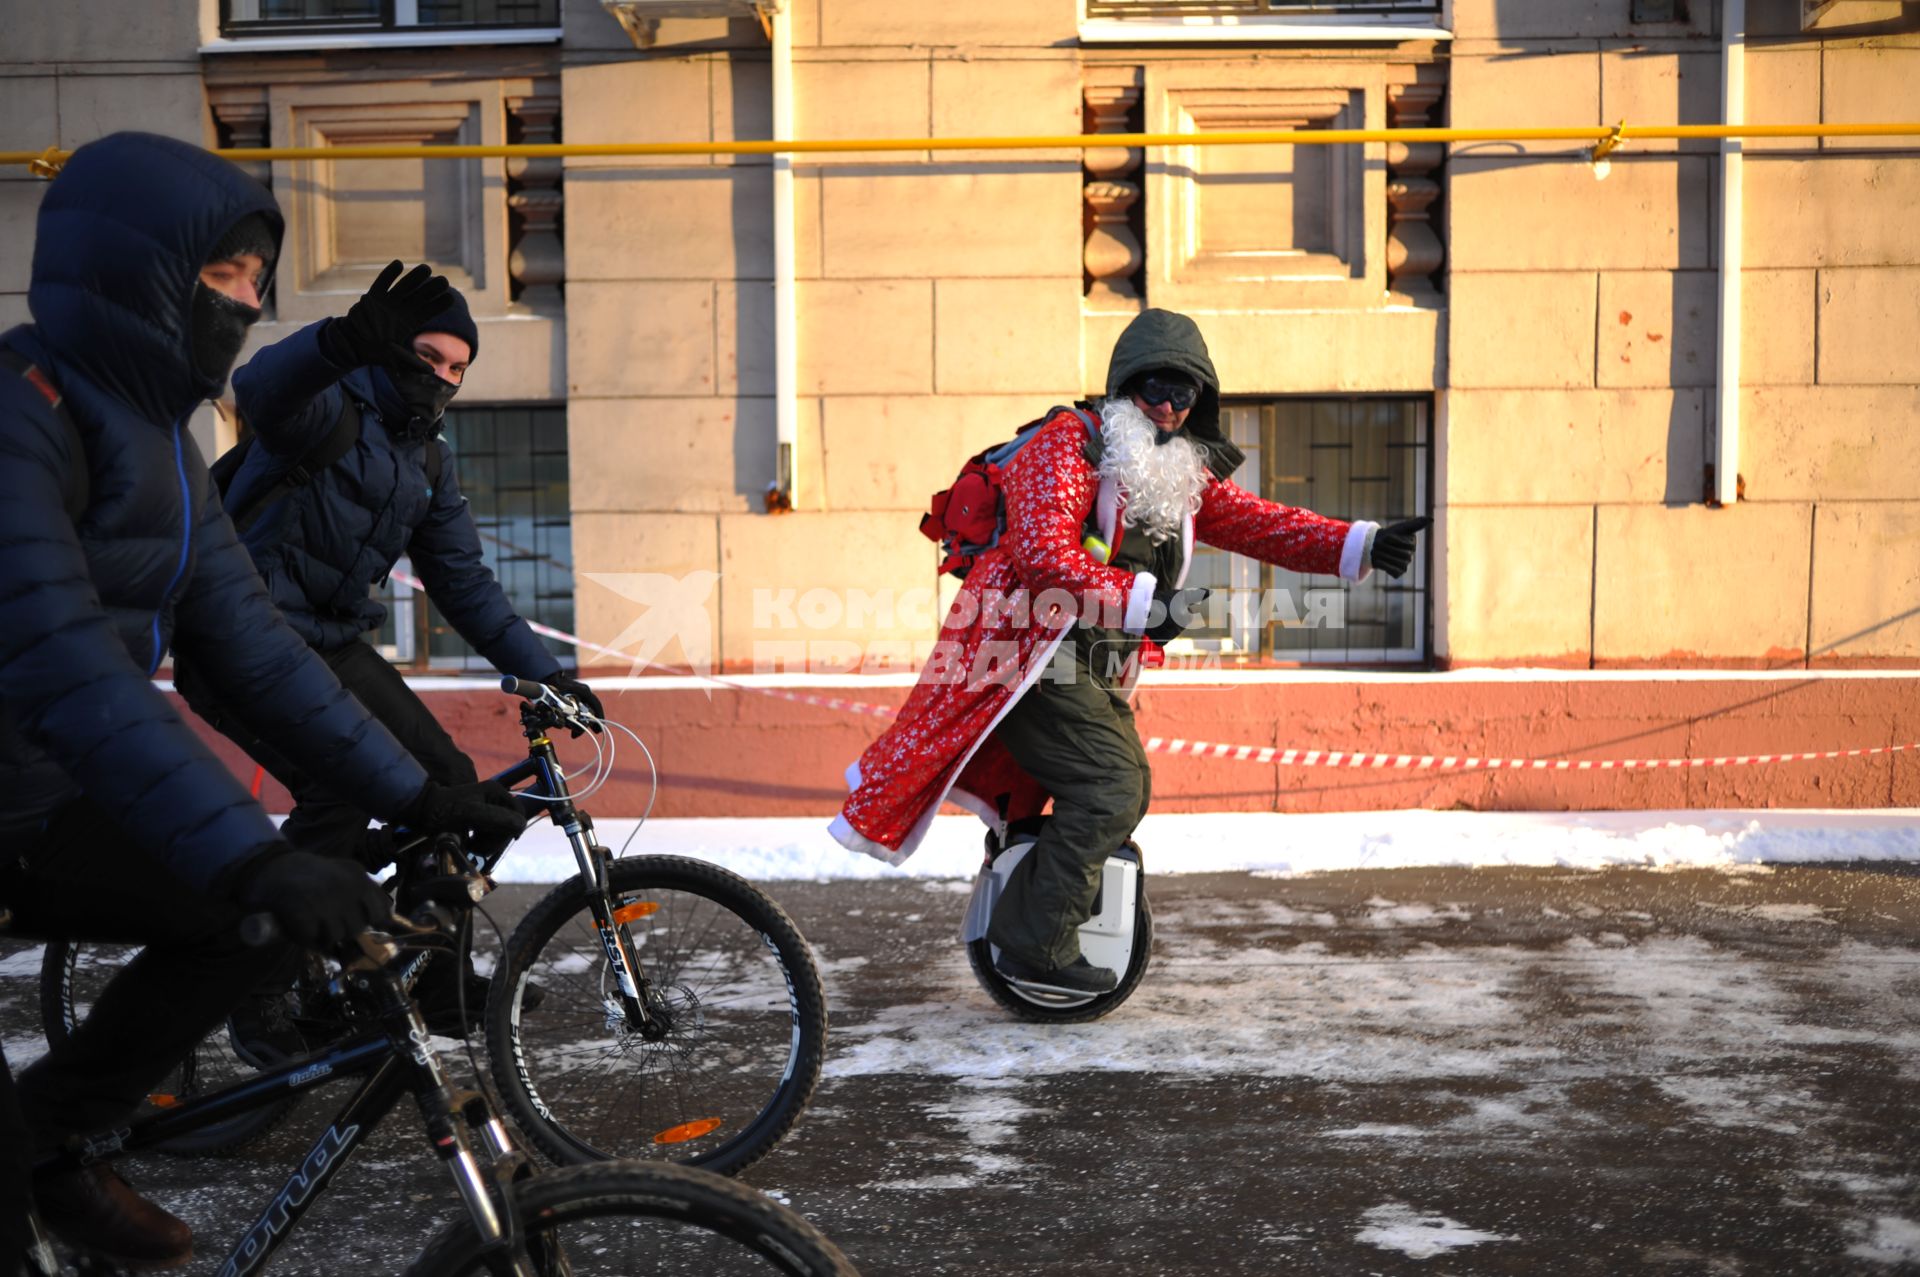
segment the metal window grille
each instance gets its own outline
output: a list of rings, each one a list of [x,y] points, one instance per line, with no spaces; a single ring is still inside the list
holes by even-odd
[[[229,35],[259,35],[289,31],[366,31],[534,26],[551,27],[560,25],[559,0],[222,0],[222,32]]]
[[[457,478],[481,538],[483,556],[520,616],[566,632],[574,632],[574,602],[565,408],[544,406],[480,406],[449,409],[445,421],[446,437],[453,448]],[[423,594],[389,580],[381,595],[390,613],[377,641],[390,659],[409,668],[490,669]],[[575,663],[573,650],[552,640],[544,640],[563,666]],[[412,574],[404,559],[400,569]]]
[[[1249,457],[1234,479],[1272,500],[1335,517],[1385,523],[1431,513],[1431,446],[1428,403],[1421,400],[1393,398],[1293,398],[1267,401],[1230,401],[1222,406],[1222,427]],[[1188,631],[1195,650],[1280,661],[1319,664],[1378,664],[1425,663],[1430,649],[1429,537],[1423,535],[1412,568],[1397,582],[1377,572],[1359,583],[1289,571],[1205,547],[1196,547],[1187,583],[1211,588],[1229,598],[1226,624]]]
[[[1087,0],[1086,14],[1089,19],[1121,19],[1270,16],[1351,16],[1436,17],[1443,12],[1440,0],[1343,0],[1337,3],[1289,2],[1282,0]]]

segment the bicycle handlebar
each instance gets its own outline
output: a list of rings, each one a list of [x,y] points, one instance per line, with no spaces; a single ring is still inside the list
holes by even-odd
[[[503,675],[500,682],[501,690],[506,693],[519,696],[531,702],[559,696],[554,690],[539,682],[510,675]]]

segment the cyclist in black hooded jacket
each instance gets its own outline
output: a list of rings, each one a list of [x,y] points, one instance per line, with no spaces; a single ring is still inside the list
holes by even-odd
[[[219,391],[259,307],[283,228],[273,197],[227,162],[177,140],[125,132],[79,148],[46,192],[39,209],[28,303],[34,322],[0,334],[0,906],[16,934],[137,940],[147,947],[102,993],[85,1023],[18,1078],[28,1132],[0,1134],[8,1154],[116,1125],[290,948],[244,949],[237,924],[246,911],[270,911],[298,942],[331,945],[389,914],[389,901],[355,865],[294,850],[151,681],[171,648],[191,655],[222,691],[251,705],[256,725],[304,766],[352,787],[376,813],[427,829],[457,828],[498,837],[522,827],[510,797],[500,788],[439,786],[356,701],[276,611],[222,508],[185,423],[196,404]],[[192,1252],[187,1225],[134,1193],[107,1166],[38,1181],[33,1196],[50,1227],[124,1264],[184,1264]]]

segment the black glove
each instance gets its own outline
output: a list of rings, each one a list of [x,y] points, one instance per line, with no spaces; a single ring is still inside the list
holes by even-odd
[[[394,364],[403,368],[418,360],[411,353],[410,340],[447,307],[452,286],[425,264],[416,266],[402,278],[403,263],[397,260],[390,263],[345,315],[330,320],[319,334],[322,350],[332,362],[347,368]]]
[[[1404,575],[1411,563],[1416,546],[1416,536],[1431,524],[1430,518],[1423,517],[1398,522],[1379,528],[1375,534],[1371,551],[1371,565],[1396,579]]]
[[[1156,592],[1154,602],[1163,618],[1148,626],[1145,635],[1163,648],[1193,625],[1204,622],[1203,612],[1211,591],[1204,587],[1189,587],[1171,592]]]
[[[477,841],[510,840],[525,830],[526,821],[511,791],[494,780],[450,788],[429,780],[414,800],[401,814],[401,820],[412,831],[422,833],[453,832],[472,835]]]
[[[561,695],[573,698],[596,719],[605,718],[604,709],[598,695],[584,682],[557,672],[552,676],[540,681]],[[589,723],[590,728],[596,732],[600,730],[597,724]]]
[[[356,862],[295,850],[283,843],[272,843],[233,871],[228,893],[247,910],[270,912],[288,937],[307,948],[336,949],[360,932],[385,922],[392,914],[392,902]]]

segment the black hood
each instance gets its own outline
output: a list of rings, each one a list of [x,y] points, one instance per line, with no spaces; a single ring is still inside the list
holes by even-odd
[[[272,195],[230,163],[194,145],[150,134],[122,131],[78,148],[48,188],[39,208],[28,302],[34,321],[61,360],[150,421],[170,425],[220,389],[224,381],[195,371],[192,355],[192,302],[201,269],[226,234],[245,218],[258,215],[268,223],[277,246],[284,224]]]
[[[1198,325],[1184,314],[1158,309],[1146,309],[1127,326],[1115,344],[1107,377],[1106,395],[1119,398],[1127,381],[1137,374],[1159,368],[1172,368],[1188,373],[1199,383],[1201,393],[1186,421],[1185,432],[1202,445],[1209,453],[1209,468],[1219,478],[1227,478],[1245,459],[1241,450],[1223,436],[1220,425],[1220,383]]]

